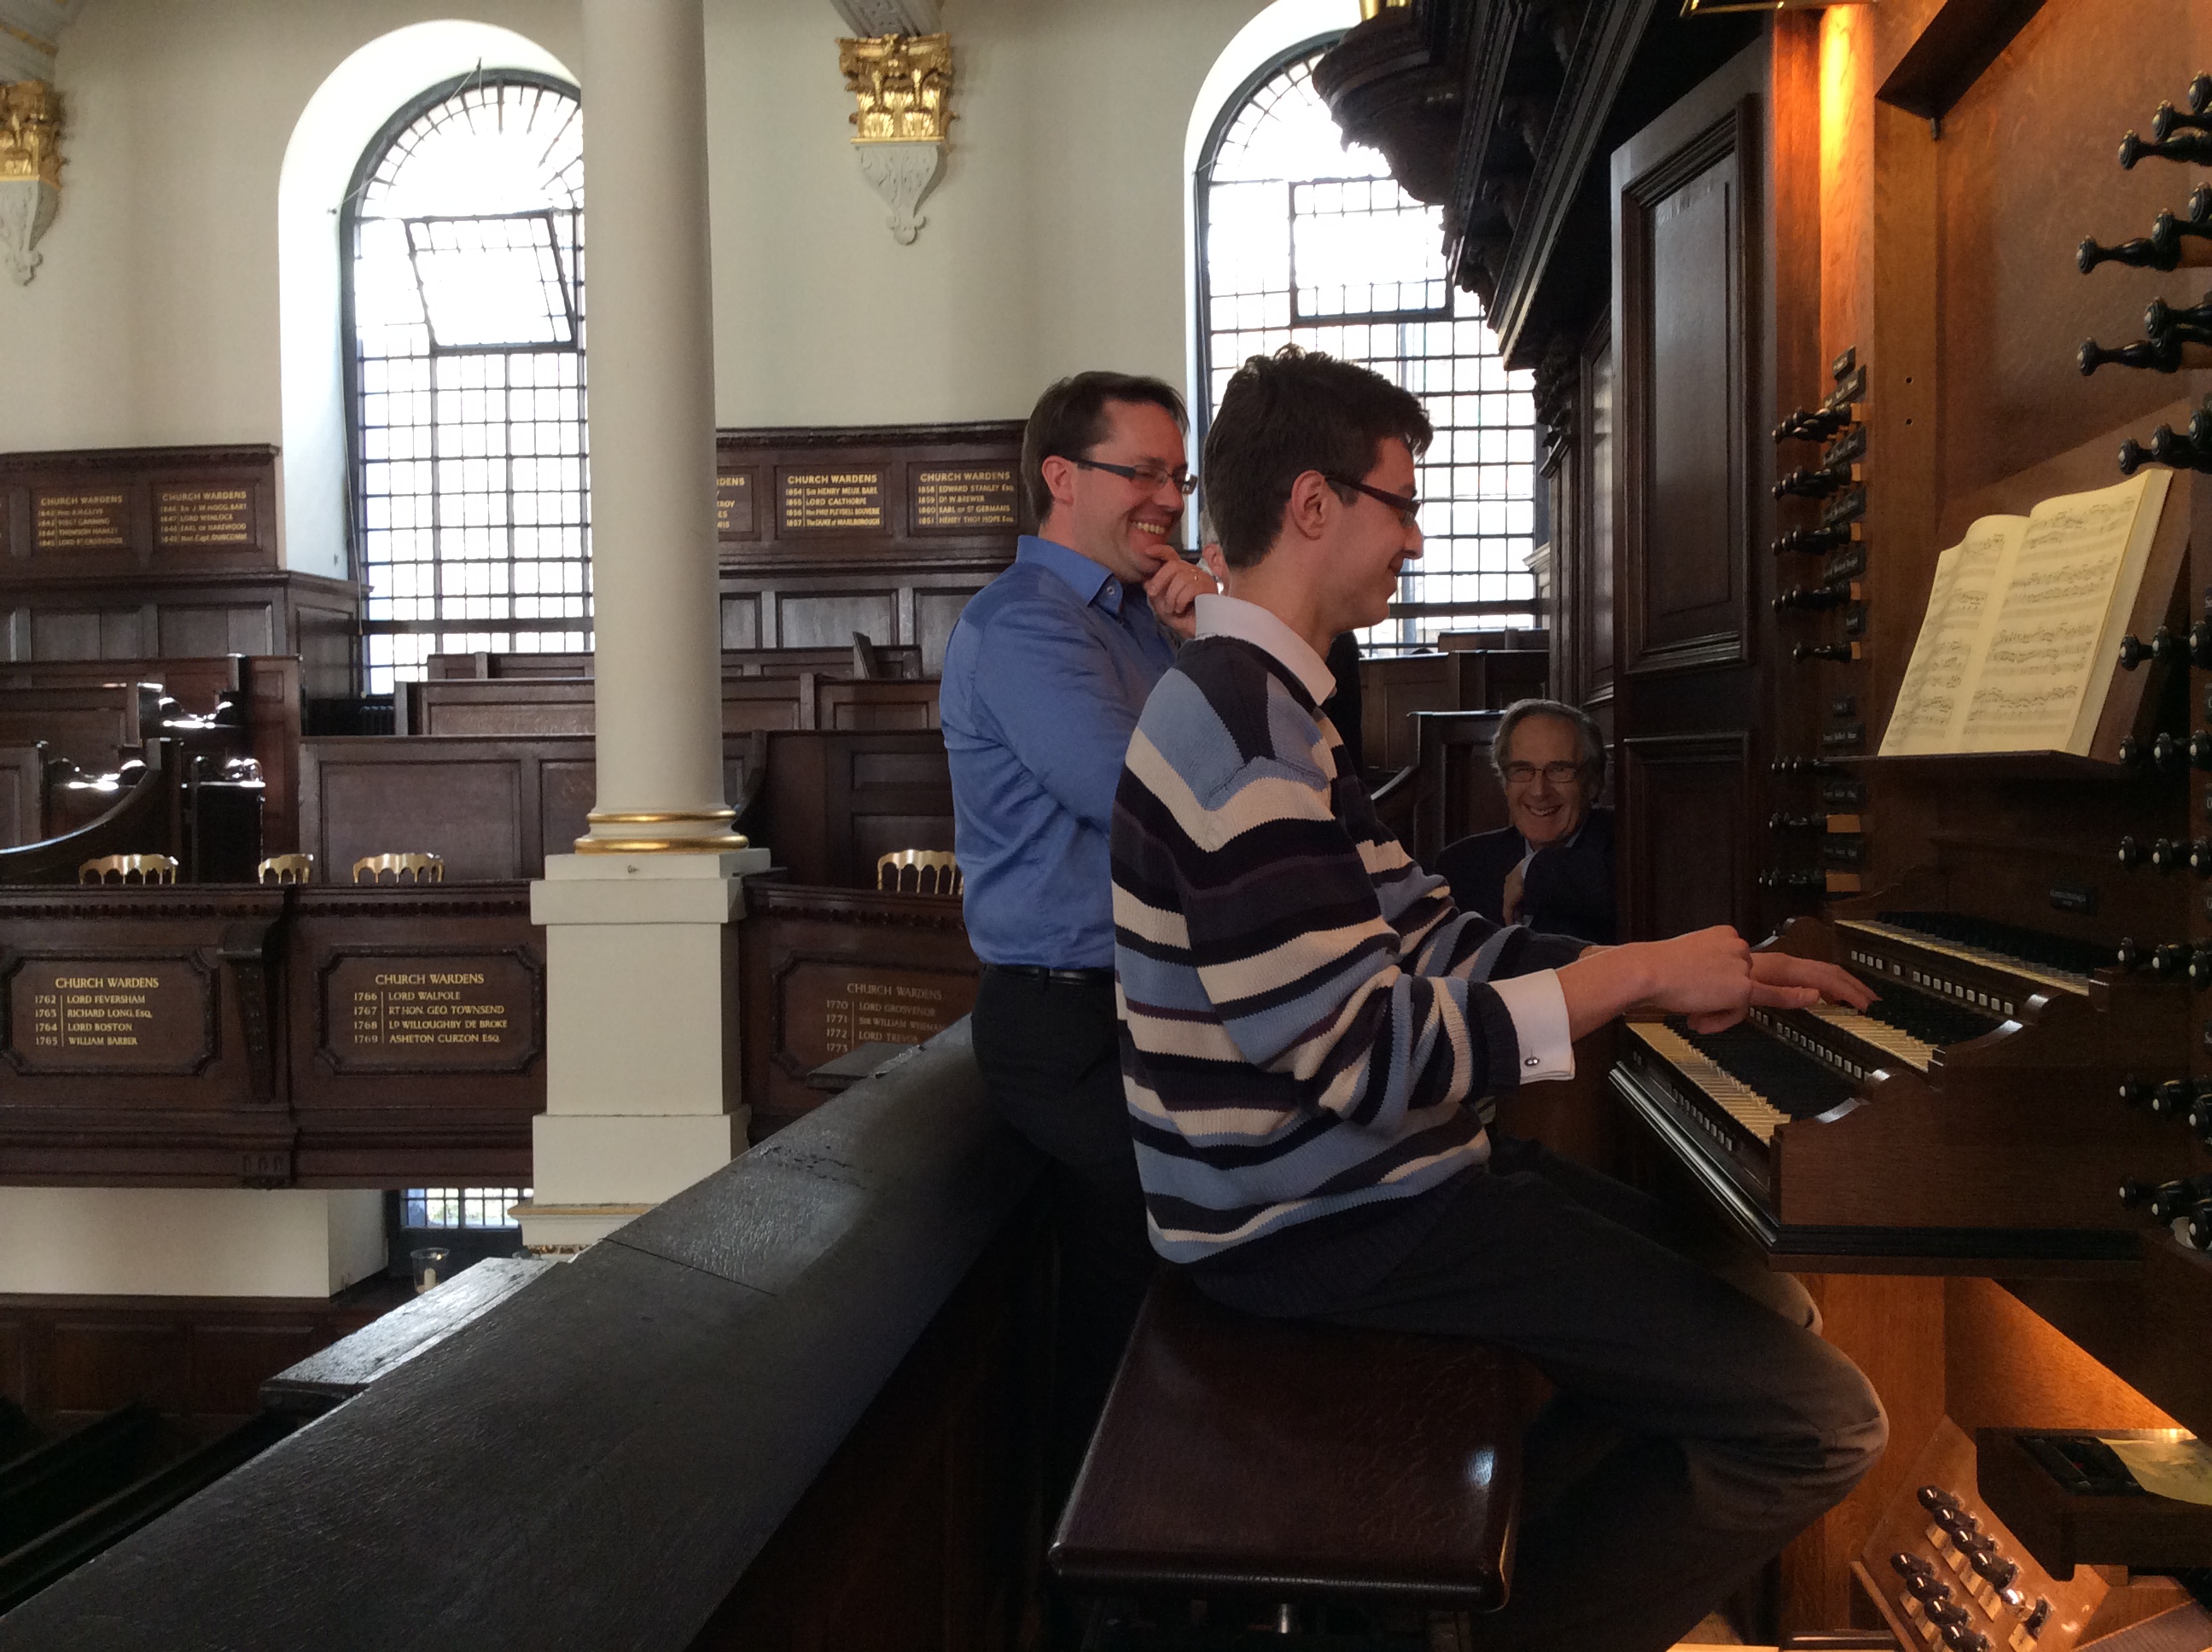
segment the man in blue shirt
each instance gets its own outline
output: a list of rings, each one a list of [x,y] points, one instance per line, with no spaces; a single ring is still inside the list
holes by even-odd
[[[1024,434],[1023,480],[1039,531],[1019,540],[1016,562],[968,604],[946,647],[940,696],[941,723],[951,763],[969,938],[985,967],[971,1023],[977,1060],[994,1107],[1050,1158],[1054,1224],[1060,1248],[1061,1382],[1055,1428],[1060,1484],[1071,1479],[1154,1266],[1122,1095],[1116,1028],[1109,845],[1114,796],[1131,734],[1148,694],[1194,627],[1195,596],[1216,590],[1213,579],[1179,555],[1177,529],[1192,487],[1185,454],[1187,421],[1180,396],[1157,380],[1092,371],[1054,384],[1038,401]]]

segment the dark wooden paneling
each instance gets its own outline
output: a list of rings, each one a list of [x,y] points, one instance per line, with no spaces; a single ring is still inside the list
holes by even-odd
[[[1749,770],[1750,734],[1740,730],[1677,736],[1631,737],[1623,740],[1623,809],[1639,828],[1627,841],[1628,900],[1623,905],[1628,938],[1661,938],[1715,924],[1732,924],[1746,931],[1753,924],[1751,872],[1745,860],[1745,812],[1752,783]]]
[[[131,659],[44,659],[0,665],[0,689],[21,687],[70,687],[124,682],[157,683],[186,713],[202,715],[212,713],[224,695],[242,689],[244,659],[235,653],[214,656]]]
[[[1694,125],[1678,109],[1614,157],[1618,216],[1617,333],[1622,351],[1620,412],[1627,669],[1632,673],[1741,661],[1748,643],[1744,489],[1749,439],[1746,380],[1752,301],[1746,287],[1756,270],[1747,249],[1745,152],[1755,130],[1755,109],[1740,103],[1713,120]]]
[[[826,1101],[829,1094],[805,1082],[814,1067],[857,1045],[870,1042],[918,1042],[972,1010],[981,967],[967,939],[959,898],[888,894],[754,879],[746,885],[746,916],[740,928],[740,976],[745,1001],[743,1042],[747,1101],[754,1110],[751,1131],[756,1141]]]
[[[2168,161],[2148,161],[2124,172],[2112,157],[2122,129],[2144,128],[2160,101],[2183,102],[2186,76],[2200,68],[2209,32],[2197,0],[2149,0],[2124,6],[2045,4],[1944,116],[1940,142],[1929,141],[1925,123],[1907,123],[1936,161],[1941,279],[1930,281],[1939,306],[1942,415],[1942,489],[1948,498],[1975,490],[2146,414],[2176,394],[2168,375],[2106,367],[2085,381],[2077,373],[2073,350],[2085,337],[2110,344],[2141,337],[2143,303],[2155,294],[2179,306],[2197,302],[2205,282],[2195,270],[2165,276],[2107,264],[2084,278],[2073,269],[2073,249],[2086,234],[2108,244],[2147,234],[2160,208],[2180,213],[2195,174]]]
[[[905,848],[952,849],[953,817],[949,767],[940,735],[919,732],[823,732],[769,734],[766,789],[758,812],[763,840],[797,884],[872,890],[878,856]]]
[[[407,1286],[379,1276],[329,1299],[0,1295],[0,1394],[36,1416],[69,1418],[139,1400],[204,1425],[222,1425],[258,1412],[259,1383],[299,1359],[368,1324],[407,1298]]]
[[[537,829],[542,816],[538,785],[544,743],[452,737],[405,742],[368,736],[302,741],[301,838],[317,857],[319,874],[328,882],[350,882],[354,864],[362,857],[391,853],[429,853],[443,857],[446,878],[459,881],[501,880],[534,876],[542,871],[544,847]]]
[[[276,569],[279,566],[276,448],[264,444],[218,447],[71,450],[0,455],[0,513],[10,517],[15,531],[0,538],[9,554],[0,557],[0,585],[51,576],[80,580],[164,571]],[[147,653],[221,653],[226,647],[167,648],[165,645]],[[272,652],[267,645],[237,652]]]
[[[0,848],[31,842],[45,835],[46,749],[40,744],[0,745]]]
[[[419,849],[447,855],[447,882],[542,877],[545,853],[567,853],[585,830],[596,790],[593,738],[579,735],[528,738],[496,736],[321,737],[301,741],[300,846],[317,858],[318,879],[334,885],[349,883],[353,863],[363,855]],[[732,806],[742,804],[764,759],[763,734],[741,732],[724,736],[724,779]]]
[[[93,774],[112,773],[121,756],[136,756],[143,740],[155,732],[156,696],[137,683],[114,683],[68,687],[0,688],[0,741],[19,744],[44,741],[54,756],[68,760]]]
[[[782,648],[842,644],[857,630],[879,644],[919,647],[924,673],[938,673],[953,621],[967,599],[1012,558],[1017,535],[1030,527],[1018,484],[1020,424],[996,423],[768,429],[718,433],[718,463],[725,482],[720,584],[721,636],[725,648]]]
[[[295,891],[286,943],[285,1011],[297,1179],[302,1185],[401,1186],[433,1162],[456,1181],[496,1183],[530,1177],[532,1119],[545,1104],[544,934],[531,923],[526,884],[445,888],[306,886]]]
[[[283,1104],[281,1043],[276,1022],[275,937],[286,897],[276,889],[144,889],[0,891],[0,1173],[16,1181],[67,1180],[228,1185],[289,1181],[293,1130]]]
[[[1583,536],[1574,582],[1581,642],[1577,657],[1576,695],[1585,708],[1612,698],[1615,650],[1615,570],[1617,564],[1617,503],[1616,379],[1609,315],[1601,317],[1585,340],[1580,354],[1580,416],[1584,441],[1578,457],[1578,490],[1584,507],[1577,517]]]
[[[46,574],[0,583],[0,661],[122,660],[228,653],[299,655],[307,693],[316,697],[342,697],[356,693],[357,626],[362,588],[352,583],[287,571],[172,572],[158,564],[149,569],[126,569],[95,577]]]
[[[1040,1345],[1049,1289],[1031,1204],[1035,1158],[988,1113],[965,1043],[950,1038],[652,1212],[386,1376],[279,1451],[265,1453],[10,1614],[15,1639],[93,1649],[175,1645],[179,1623],[210,1645],[403,1644],[428,1623],[459,1638],[520,1645],[678,1647],[691,1643],[778,1649],[890,1646],[994,1652],[1031,1643],[1039,1525]],[[514,1565],[484,1565],[486,1533],[526,1533]],[[267,1588],[276,1556],[285,1587]]]

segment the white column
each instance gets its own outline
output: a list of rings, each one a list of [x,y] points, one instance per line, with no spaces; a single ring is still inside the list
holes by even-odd
[[[583,0],[586,267],[595,619],[597,805],[576,854],[549,856],[545,879],[533,888],[533,919],[548,928],[548,1108],[535,1127],[534,1199],[521,1211],[525,1242],[544,1248],[581,1247],[726,1163],[744,1145],[737,1055],[735,963],[730,932],[743,873],[763,868],[769,857],[732,834],[722,780],[702,0]]]

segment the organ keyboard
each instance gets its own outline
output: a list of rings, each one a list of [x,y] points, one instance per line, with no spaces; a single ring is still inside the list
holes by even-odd
[[[2178,1134],[2115,1100],[2125,1067],[2147,1048],[2174,1048],[2182,1036],[2186,988],[2122,971],[2090,945],[1961,914],[1904,910],[1835,920],[1796,920],[1771,947],[1844,965],[1881,994],[1866,1012],[1825,1003],[1811,1011],[1760,1010],[1721,1035],[1697,1034],[1680,1020],[1631,1022],[1613,1083],[1743,1230],[1791,1266],[1981,1272],[2000,1257],[2038,1266],[2127,1260],[2139,1237],[2110,1193],[2125,1177],[2186,1173],[2186,1148]]]

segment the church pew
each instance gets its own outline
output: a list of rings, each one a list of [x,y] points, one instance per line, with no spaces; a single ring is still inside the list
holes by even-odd
[[[726,733],[788,729],[934,728],[937,725],[937,681],[857,681],[809,671],[789,676],[723,676],[720,685],[721,725]],[[526,737],[588,733],[595,728],[594,683],[589,677],[526,678],[446,678],[401,683],[397,690],[397,732],[408,736],[490,735]]]
[[[817,685],[815,727],[829,730],[936,729],[939,726],[939,682],[933,679],[910,682],[822,680]]]
[[[319,882],[346,884],[357,859],[379,853],[422,851],[442,855],[447,883],[542,877],[545,854],[568,853],[585,832],[596,795],[594,742],[588,734],[524,738],[442,734],[425,737],[343,736],[307,738],[300,743],[300,844],[316,857]],[[724,737],[726,794],[734,808],[744,806],[763,769],[764,736],[742,732]]]
[[[161,697],[158,685],[110,679],[105,682],[63,685],[0,687],[0,743],[46,742],[54,756],[94,769],[112,768],[120,756],[135,756],[144,740],[158,732]]]
[[[148,743],[149,761],[105,811],[79,828],[0,850],[0,884],[74,884],[83,861],[115,854],[164,854],[181,859],[183,853],[183,794],[186,772],[182,747],[174,740],[159,739]]]
[[[1363,743],[1367,766],[1389,773],[1405,768],[1418,757],[1416,733],[1408,719],[1423,713],[1502,709],[1520,699],[1547,695],[1550,656],[1535,648],[1462,650],[1365,658],[1361,662]]]
[[[156,683],[188,714],[210,714],[226,695],[239,693],[245,685],[245,665],[249,656],[228,654],[206,657],[21,661],[0,663],[0,689],[23,687],[73,687],[126,682]]]
[[[1462,837],[1506,825],[1509,819],[1503,786],[1492,762],[1492,745],[1500,713],[1492,710],[1416,714],[1413,717],[1416,753],[1407,848],[1419,864],[1431,865],[1438,851]]]
[[[766,777],[758,801],[739,819],[738,829],[769,847],[795,884],[867,890],[875,888],[877,858],[904,848],[951,849],[955,846],[950,769],[941,736],[933,731],[777,732],[766,736]]]
[[[831,647],[722,650],[721,669],[725,676],[789,676],[807,671],[867,678],[912,680],[922,675],[921,651],[917,646],[879,645],[857,636],[853,647]],[[426,674],[431,680],[593,677],[595,655],[589,651],[562,653],[434,653],[426,659]],[[862,659],[869,661],[874,669],[861,669]]]
[[[47,807],[47,750],[42,743],[0,744],[0,849],[35,841],[44,836]]]
[[[1035,1564],[1049,1269],[1033,1201],[1038,1160],[985,1106],[963,1027],[532,1283],[303,1430],[15,1609],[6,1628],[21,1643],[131,1648],[173,1647],[179,1623],[208,1645],[404,1645],[432,1625],[447,1641],[571,1647],[800,1649],[917,1643],[1009,1652],[1041,1610]],[[390,1506],[394,1487],[406,1487],[404,1515],[377,1542],[363,1542],[362,1511]],[[486,1533],[520,1534],[488,1564]]]

